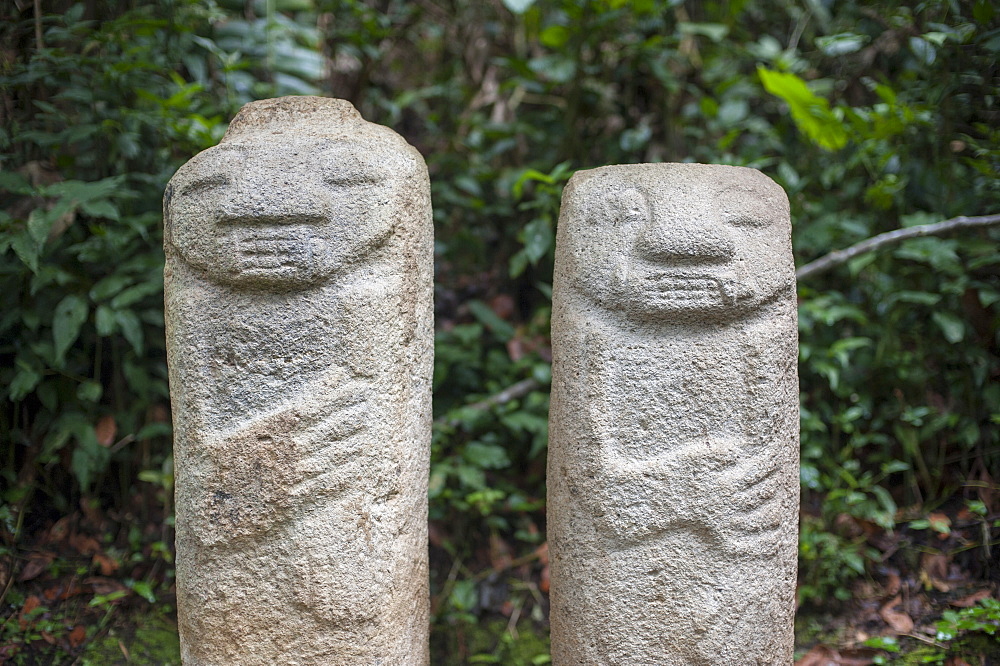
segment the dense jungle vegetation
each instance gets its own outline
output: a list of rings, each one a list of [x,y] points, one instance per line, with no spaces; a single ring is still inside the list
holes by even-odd
[[[436,318],[435,418],[430,501],[434,664],[547,664],[545,494],[552,244],[562,186],[576,169],[616,163],[689,161],[756,166],[783,186],[791,199],[796,259],[800,265],[882,233],[955,218],[1000,214],[1000,9],[990,0],[487,0],[13,0],[0,4],[0,635],[0,663],[35,664],[178,663],[173,629],[171,424],[164,358],[161,195],[174,170],[198,151],[218,142],[235,112],[247,101],[280,95],[315,94],[349,99],[369,120],[392,127],[420,150],[430,166],[436,229]],[[979,225],[896,242],[799,279],[802,486],[798,636],[800,664],[936,663],[957,666],[1000,662],[1000,232]]]

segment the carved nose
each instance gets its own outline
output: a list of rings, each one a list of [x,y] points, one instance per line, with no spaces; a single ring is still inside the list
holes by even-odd
[[[637,239],[637,249],[643,258],[659,263],[722,263],[731,259],[735,252],[734,241],[725,228],[702,222],[659,221],[654,219],[640,233]]]

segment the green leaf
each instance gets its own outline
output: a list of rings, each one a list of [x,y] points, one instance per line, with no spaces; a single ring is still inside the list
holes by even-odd
[[[89,292],[90,299],[96,302],[104,300],[113,296],[129,285],[133,283],[134,278],[129,275],[113,274],[99,281],[93,286]]]
[[[570,32],[565,26],[559,25],[553,25],[547,27],[540,33],[539,38],[542,43],[546,46],[553,49],[560,49],[569,40]]]
[[[143,348],[143,332],[140,320],[136,314],[130,310],[115,311],[115,319],[120,327],[123,334],[127,341],[131,344],[137,355],[141,355]]]
[[[512,279],[518,277],[526,270],[529,263],[528,260],[527,253],[522,249],[513,255],[509,261],[509,274]]]
[[[870,41],[869,36],[850,32],[833,35],[817,37],[815,41],[816,44],[823,54],[829,57],[838,57],[858,51]]]
[[[468,303],[468,307],[470,311],[477,320],[492,331],[502,342],[506,342],[514,336],[515,330],[513,326],[499,317],[490,307],[481,301],[477,300],[473,300]]]
[[[485,444],[478,442],[471,442],[465,448],[463,454],[463,458],[469,463],[485,469],[498,469],[510,466],[510,460],[504,448],[497,445]]]
[[[520,199],[523,193],[523,188],[526,183],[532,181],[536,181],[548,184],[555,184],[555,178],[538,170],[529,168],[523,171],[511,188],[512,193],[515,199]]]
[[[706,36],[714,42],[719,42],[727,36],[729,29],[727,25],[716,23],[702,23],[682,22],[678,24],[678,28],[681,34]]]
[[[106,305],[102,304],[97,307],[95,314],[95,326],[98,336],[105,337],[114,333],[117,329],[117,320],[115,311]]]
[[[940,329],[949,343],[955,344],[963,340],[965,333],[965,325],[963,321],[951,313],[940,311],[931,313],[931,317]]]
[[[575,61],[561,54],[551,54],[534,58],[529,61],[529,67],[539,78],[556,83],[566,83],[572,80],[576,74],[577,68]]]
[[[36,208],[30,212],[26,227],[31,237],[39,248],[45,243],[55,218],[45,210],[40,208]]]
[[[130,586],[132,591],[150,603],[156,603],[156,598],[152,586],[147,581],[135,581]]]
[[[534,265],[548,252],[552,244],[553,238],[552,230],[548,220],[543,218],[535,218],[526,224],[520,233],[527,259]]]
[[[65,297],[55,308],[52,325],[54,346],[57,363],[62,363],[66,353],[78,337],[82,325],[86,319],[89,311],[87,303],[83,298],[72,294]]]
[[[138,284],[128,288],[117,295],[111,300],[110,305],[114,309],[118,310],[126,308],[134,304],[149,295],[161,292],[163,287],[161,282],[151,281]]]
[[[758,66],[758,74],[766,90],[786,102],[796,126],[812,141],[821,148],[831,151],[839,150],[847,144],[849,136],[842,121],[833,114],[826,99],[817,96],[809,88],[805,81],[794,74],[774,71]]]
[[[879,636],[870,638],[864,641],[863,645],[873,648],[880,649],[890,652],[897,653],[901,650],[897,638],[890,636]]]
[[[910,37],[908,42],[911,51],[918,60],[925,65],[932,65],[936,59],[937,54],[937,50],[932,43],[921,37]]]
[[[110,452],[98,443],[94,429],[90,424],[80,422],[74,429],[77,445],[74,450],[71,459],[71,466],[81,488],[84,492],[88,492],[96,474],[101,472],[105,469],[110,458]]]
[[[41,249],[41,245],[30,236],[28,232],[23,230],[14,234],[10,241],[10,245],[22,262],[34,273],[38,273],[38,261]]]
[[[936,223],[941,221],[945,218],[939,214],[926,211],[918,211],[911,214],[900,216],[900,222],[902,227],[910,227]]]
[[[485,475],[481,467],[462,464],[457,467],[456,471],[456,475],[463,486],[480,489],[485,487]]]
[[[97,403],[101,398],[103,391],[102,385],[96,381],[90,380],[80,384],[77,389],[76,394],[78,399],[85,402]]]
[[[91,217],[96,218],[102,218],[114,220],[116,221],[120,219],[120,214],[116,206],[111,201],[104,199],[92,201],[85,201],[81,203],[80,207],[82,211]]]
[[[172,425],[168,422],[156,422],[145,425],[135,435],[136,440],[140,441],[156,437],[169,437],[172,432]]]
[[[121,195],[120,189],[124,182],[126,176],[120,175],[96,181],[88,182],[73,180],[68,180],[52,184],[47,188],[46,192],[51,195],[55,195],[73,201],[84,203],[93,202],[100,199],[106,199],[116,194]]]
[[[957,242],[953,239],[945,239],[929,237],[907,239],[893,253],[894,257],[926,263],[941,273],[958,274],[964,272],[957,251]]]
[[[12,171],[0,171],[0,189],[5,190],[13,194],[31,195],[35,192],[25,177],[19,173]]]
[[[41,372],[23,362],[19,359],[16,364],[16,372],[8,387],[8,395],[11,400],[16,402],[22,399],[30,393],[38,384],[41,380],[43,376]]]

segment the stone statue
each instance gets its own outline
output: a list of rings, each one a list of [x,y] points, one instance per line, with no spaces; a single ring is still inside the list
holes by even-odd
[[[431,203],[427,170],[420,154],[390,129],[366,122],[347,101],[312,97],[288,97],[247,104],[234,119],[221,143],[195,156],[175,173],[164,196],[166,329],[175,438],[178,613],[185,665],[424,665],[428,663],[427,501],[433,348]]]
[[[548,523],[551,570],[552,657],[554,666],[647,664],[661,666],[792,664],[798,508],[798,407],[796,306],[788,202],[780,186],[749,168],[690,164],[646,164],[606,167],[576,173],[564,192],[557,237],[552,326],[553,373],[548,470]]]

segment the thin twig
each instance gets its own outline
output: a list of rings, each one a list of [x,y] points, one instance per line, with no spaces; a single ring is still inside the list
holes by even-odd
[[[940,648],[944,648],[948,647],[948,646],[937,641],[930,637],[919,634],[913,633],[906,633],[901,635],[916,639],[927,644]]]
[[[34,8],[34,24],[36,44],[36,50],[41,51],[44,47],[42,24],[42,19],[41,0],[34,0],[33,6]]]
[[[17,564],[16,557],[12,553],[11,558],[11,562],[9,570],[9,574],[7,582],[2,593],[0,593],[0,607],[2,607],[3,603],[7,596],[7,595],[11,588],[17,573],[17,569],[16,564]],[[4,625],[0,624],[0,628]],[[6,621],[2,624],[6,624]]]
[[[533,378],[529,378],[520,381],[495,394],[488,397],[478,402],[463,406],[459,409],[478,411],[487,410],[521,397],[541,387],[540,382]],[[446,424],[452,427],[456,427],[462,423],[462,419],[458,418],[449,419],[441,417],[434,421],[439,424]]]
[[[502,573],[540,559],[540,555],[537,549],[521,557],[512,559],[501,567],[492,567],[478,573],[469,579],[475,582],[479,582],[488,578],[492,575]]]
[[[845,249],[834,251],[800,267],[796,272],[796,278],[800,281],[828,271],[862,254],[874,251],[912,238],[943,235],[956,229],[988,226],[1000,224],[1000,214],[973,217],[961,216],[937,223],[898,229],[869,238]]]

